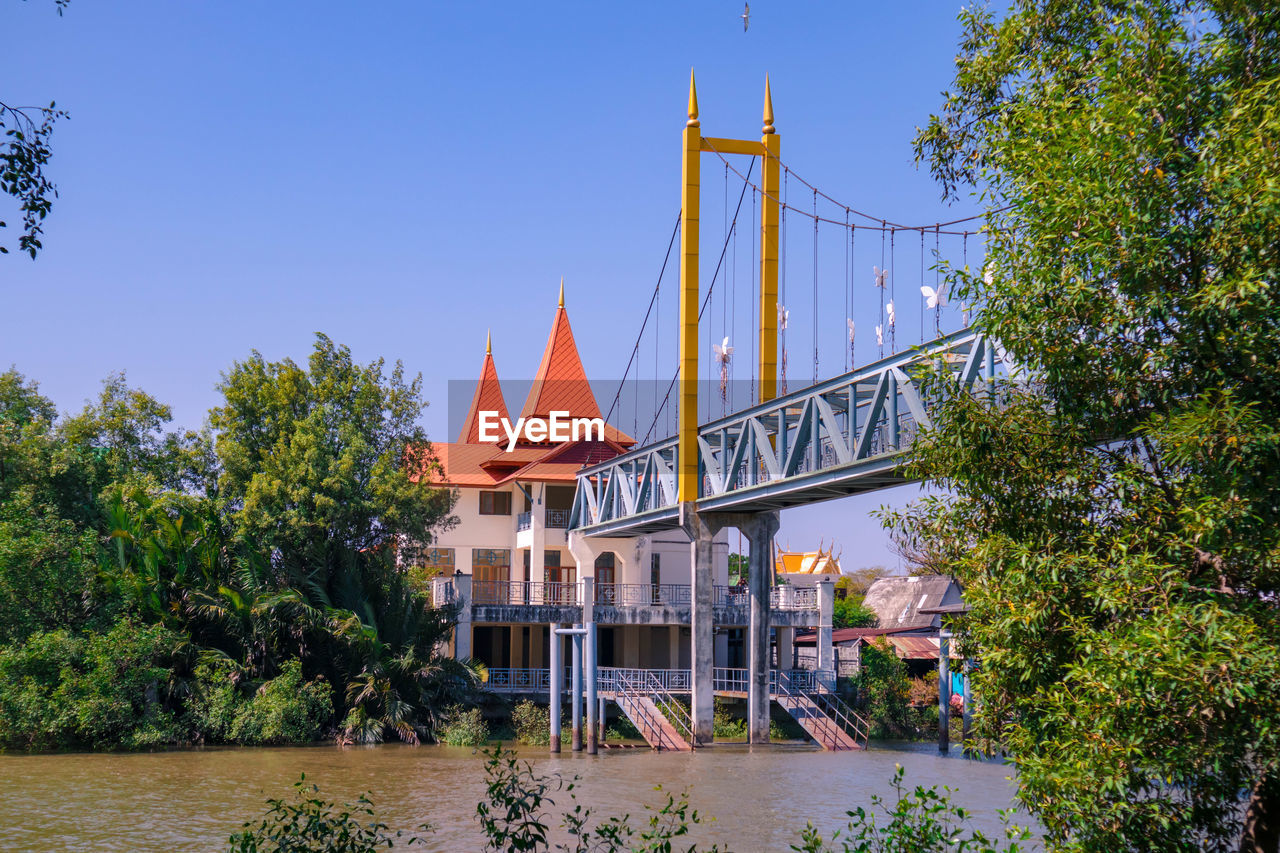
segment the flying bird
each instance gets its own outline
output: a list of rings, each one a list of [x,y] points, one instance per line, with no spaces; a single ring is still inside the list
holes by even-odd
[[[878,288],[884,289],[887,275],[887,270],[882,269],[877,266],[873,266],[874,280],[874,286]]]
[[[750,11],[749,3],[744,3],[744,12],[739,16],[743,21],[744,33],[747,32],[749,23]]]
[[[928,286],[921,286],[921,292],[926,298],[927,308],[932,309],[946,306],[947,302],[945,296],[945,284],[936,290]]]

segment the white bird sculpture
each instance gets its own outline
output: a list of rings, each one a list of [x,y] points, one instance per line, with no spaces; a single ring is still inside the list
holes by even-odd
[[[922,286],[921,291],[926,299],[927,308],[932,309],[945,307],[947,303],[945,295],[945,285],[941,285],[937,290],[928,286]]]
[[[874,281],[874,286],[881,289],[884,289],[886,282],[887,274],[887,270],[885,270],[873,265]]]
[[[721,344],[713,344],[716,359],[720,369],[720,389],[723,401],[727,396],[727,392],[728,370],[734,349],[729,343],[729,337],[725,336]]]

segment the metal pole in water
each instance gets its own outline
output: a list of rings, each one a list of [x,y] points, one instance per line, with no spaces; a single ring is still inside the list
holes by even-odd
[[[605,743],[606,719],[605,713],[606,707],[606,699],[603,695],[598,698],[598,712],[597,717],[598,733],[597,735],[599,743]]]
[[[550,626],[549,639],[550,645],[549,654],[550,682],[549,686],[550,696],[550,753],[559,753],[561,748],[561,703],[563,687],[562,640],[558,632],[559,624],[552,622]]]
[[[963,665],[964,679],[963,684],[962,743],[967,745],[971,735],[972,711],[972,701],[971,681],[973,670],[973,662],[971,658],[966,658]]]
[[[586,714],[587,736],[587,753],[593,755],[597,754],[599,736],[597,724],[598,720],[597,665],[596,624],[592,622],[585,626],[587,632],[585,636]]]
[[[949,752],[950,699],[951,695],[949,656],[949,648],[952,635],[949,631],[944,629],[939,634],[939,750],[944,753]]]
[[[571,680],[572,724],[572,744],[571,749],[575,752],[582,751],[583,746],[582,729],[582,669],[583,645],[581,629],[581,625],[574,625],[575,631],[573,636]]]

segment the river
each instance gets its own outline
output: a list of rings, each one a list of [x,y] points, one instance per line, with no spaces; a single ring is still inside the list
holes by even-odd
[[[376,747],[223,748],[139,754],[0,755],[0,850],[117,850],[122,851],[219,850],[244,821],[260,817],[267,796],[286,796],[301,772],[330,799],[349,800],[368,790],[381,819],[393,828],[409,830],[426,820],[436,827],[424,850],[469,851],[481,846],[474,810],[484,791],[483,756],[463,747],[385,745]],[[643,811],[643,804],[659,802],[655,784],[677,792],[688,787],[693,808],[716,820],[697,829],[693,840],[729,844],[734,851],[787,850],[807,820],[829,832],[845,824],[844,812],[857,805],[868,806],[871,793],[887,794],[896,763],[904,765],[908,785],[948,785],[959,790],[955,800],[975,812],[975,826],[998,831],[997,809],[1011,807],[1011,768],[999,762],[940,756],[932,744],[875,744],[865,753],[826,753],[807,747],[780,745],[754,751],[744,746],[720,746],[690,754],[658,754],[646,749],[609,750],[596,757],[569,754],[550,758],[543,749],[523,748],[537,771],[580,775],[578,798],[599,816]]]

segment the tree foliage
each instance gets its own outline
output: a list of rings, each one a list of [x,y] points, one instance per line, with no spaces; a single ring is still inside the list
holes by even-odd
[[[52,402],[14,369],[0,375],[0,645],[0,662],[14,677],[0,680],[0,748],[104,747],[189,742],[275,743],[311,739],[326,730],[349,742],[376,742],[392,737],[413,743],[438,736],[444,709],[472,698],[483,673],[477,665],[444,658],[437,652],[452,626],[453,612],[435,608],[395,565],[395,545],[402,534],[425,540],[446,518],[450,496],[417,481],[413,467],[430,461],[404,449],[428,447],[415,420],[422,409],[417,382],[352,363],[349,352],[321,337],[307,371],[254,358],[232,369],[223,385],[226,401],[211,417],[215,434],[170,432],[170,408],[112,374],[100,394],[77,414],[59,417]],[[118,723],[93,732],[60,716],[80,713],[75,704],[45,715],[37,706],[95,701],[85,682],[111,694],[105,705],[119,710]],[[172,640],[172,654],[147,656],[131,650],[153,630]],[[120,662],[113,679],[94,667],[114,654]]]
[[[982,8],[966,9],[955,84],[916,144],[950,196],[972,187],[991,203],[985,271],[952,270],[957,295],[980,306],[978,324],[1008,350],[1021,375],[971,397],[938,383],[939,414],[921,444],[913,472],[946,490],[889,519],[904,540],[937,556],[963,581],[972,610],[963,639],[984,661],[976,680],[981,724],[1013,750],[1022,801],[1037,813],[1056,847],[1092,850],[1276,849],[1280,806],[1279,516],[1280,322],[1277,288],[1280,239],[1280,9],[1273,4],[1141,0],[1069,3],[1020,0],[999,17]]]

